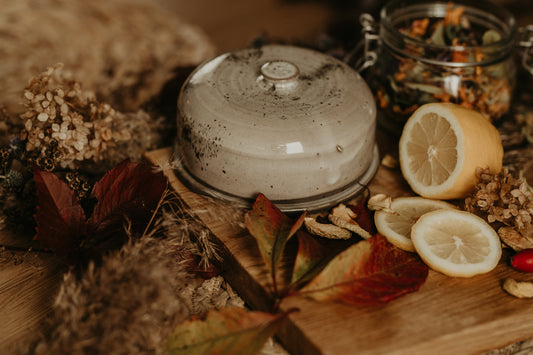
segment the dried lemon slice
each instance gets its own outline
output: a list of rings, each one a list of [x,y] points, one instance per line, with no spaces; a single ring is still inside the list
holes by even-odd
[[[496,128],[484,117],[479,112],[451,103],[432,103],[423,105],[417,109],[405,124],[399,144],[399,155],[402,174],[413,190],[418,194],[425,197],[439,199],[452,199],[465,197],[476,184],[476,167],[489,168],[494,175],[502,169],[503,149],[500,136]]]
[[[377,230],[382,235],[390,242],[396,246],[404,250],[414,252],[415,248],[411,240],[411,227],[418,219],[422,215],[431,211],[442,209],[448,209],[455,208],[455,206],[447,202],[419,197],[402,197],[393,199],[389,209],[376,211],[374,219]]]
[[[500,240],[497,234],[487,222],[471,213],[463,211],[447,209],[427,213],[420,217],[411,230],[411,239],[417,252],[425,263],[433,269],[449,276],[460,277],[469,277],[491,271],[498,263],[502,253]]]

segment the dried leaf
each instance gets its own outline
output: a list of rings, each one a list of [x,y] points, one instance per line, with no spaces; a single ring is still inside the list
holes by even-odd
[[[520,251],[525,249],[529,249],[533,248],[533,242],[528,239],[520,234],[515,228],[511,227],[502,227],[498,229],[498,234],[502,242],[511,248],[516,251]]]
[[[99,181],[95,184],[92,194],[97,198],[98,202],[89,221],[89,225],[93,230],[93,234],[98,238],[90,241],[93,244],[100,244],[100,248],[107,248],[115,246],[122,241],[115,236],[124,234],[124,226],[131,222],[132,232],[142,232],[156,208],[167,185],[167,181],[162,172],[157,172],[149,165],[142,163],[133,163],[129,161],[125,161],[111,170]]]
[[[402,251],[386,241],[384,237],[377,235],[371,239],[359,242],[339,254],[308,284],[299,293],[320,301],[339,301],[350,304],[361,305],[374,305],[386,303],[403,295],[417,290],[424,283],[428,273],[428,268],[416,255]]]
[[[34,178],[38,205],[35,219],[37,226],[37,232],[34,238],[40,242],[44,247],[51,250],[59,257],[70,260],[76,259],[80,241],[85,237],[86,231],[86,218],[83,210],[75,194],[67,185],[53,173],[43,171],[35,167],[34,172]]]
[[[230,307],[219,310],[210,310],[205,320],[190,320],[183,323],[176,328],[167,340],[166,345],[166,352],[170,354],[190,355],[219,354],[256,354],[268,339],[278,330],[288,313],[274,315],[269,313],[248,311],[242,308]]]
[[[245,216],[245,223],[250,233],[256,240],[263,259],[272,275],[275,276],[275,269],[279,261],[286,243],[296,232],[302,226],[306,213],[303,213],[295,222],[283,213],[262,194],[258,194],[255,202],[252,208]]]

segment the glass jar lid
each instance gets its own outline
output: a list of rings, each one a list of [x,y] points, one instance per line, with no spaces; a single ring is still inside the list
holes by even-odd
[[[177,136],[176,152],[179,164],[177,171],[182,181],[194,190],[220,198],[248,205],[261,192],[285,211],[323,209],[353,197],[369,183],[379,166],[379,161],[375,138],[376,107],[370,90],[360,75],[346,64],[330,56],[311,50],[292,46],[270,45],[257,48],[250,48],[220,55],[198,67],[183,85],[178,101]]]

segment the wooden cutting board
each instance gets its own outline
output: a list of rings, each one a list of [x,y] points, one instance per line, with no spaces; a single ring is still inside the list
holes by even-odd
[[[293,354],[477,354],[533,337],[533,300],[519,299],[509,295],[500,287],[506,276],[524,280],[529,276],[515,271],[506,265],[507,257],[503,257],[498,267],[490,273],[466,279],[449,277],[430,270],[427,281],[418,291],[407,295],[382,306],[359,307],[335,303],[323,303],[302,297],[285,298],[280,305],[281,312],[297,307],[297,312],[291,314],[278,335],[287,350]],[[254,240],[243,227],[226,222],[212,213],[205,213],[214,202],[187,189],[179,180],[171,169],[164,169],[171,185],[192,210],[199,211],[198,216],[220,242],[225,253],[224,276],[232,286],[253,309],[269,311],[272,304],[270,276],[265,268]],[[370,187],[372,193],[386,192],[394,197],[412,195],[398,171],[380,167]],[[170,148],[149,152],[147,158],[154,163],[163,167],[167,166],[172,152]]]

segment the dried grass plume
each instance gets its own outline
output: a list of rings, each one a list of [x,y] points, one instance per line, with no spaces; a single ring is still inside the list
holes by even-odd
[[[191,254],[207,260],[221,258],[209,237],[209,232],[186,211],[173,194],[167,194],[167,200],[160,206],[167,211],[153,221],[143,236],[137,240],[133,237],[120,251],[107,255],[97,267],[93,262],[79,278],[72,271],[66,274],[55,302],[47,333],[34,349],[34,354],[130,354],[149,353],[158,354],[163,352],[162,346],[165,339],[175,326],[192,315],[199,315],[214,307],[233,305],[243,306],[243,302],[231,289],[220,276],[203,281],[192,272],[190,266]]]
[[[0,89],[0,106],[5,106],[11,114],[20,113],[23,109],[20,103],[20,89],[26,86],[28,78],[37,75],[47,67],[59,62],[63,63],[87,89],[95,92],[99,98],[103,98],[117,109],[124,112],[135,111],[145,102],[160,92],[164,84],[175,75],[176,68],[194,66],[214,55],[214,50],[210,41],[200,29],[186,22],[174,13],[165,10],[154,1],[101,0],[7,0],[2,2],[0,14],[0,51],[3,55],[0,60],[0,75],[2,82]]]

